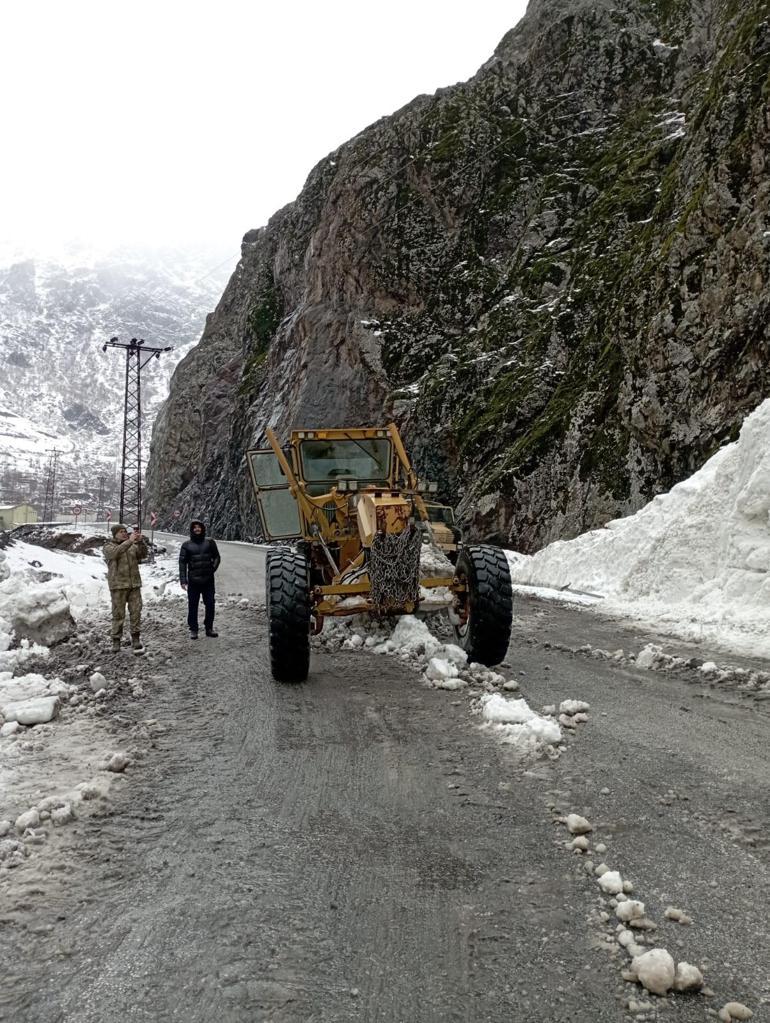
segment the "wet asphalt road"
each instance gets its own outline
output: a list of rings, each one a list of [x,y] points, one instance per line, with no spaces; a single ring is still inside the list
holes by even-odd
[[[392,659],[353,652],[313,654],[310,681],[299,687],[278,686],[268,676],[264,613],[234,606],[219,611],[220,640],[190,645],[180,628],[179,615],[161,607],[149,612],[148,639],[174,654],[171,666],[129,663],[124,671],[145,676],[147,697],[134,701],[125,687],[104,710],[119,735],[150,719],[151,741],[105,815],[81,821],[67,833],[44,874],[33,859],[0,882],[0,1019],[41,1023],[116,1023],[124,1021],[352,1021],[428,1023],[435,1021],[618,1021],[630,1018],[621,970],[626,962],[598,914],[609,908],[580,857],[566,851],[558,813],[584,813],[594,824],[593,840],[606,842],[605,861],[631,880],[659,929],[654,938],[677,958],[704,965],[716,998],[675,996],[660,1011],[660,1019],[694,1022],[732,998],[752,1006],[759,1021],[770,1009],[768,900],[770,896],[770,808],[769,705],[737,690],[706,686],[697,672],[675,676],[632,670],[553,648],[553,643],[639,649],[646,639],[580,610],[518,600],[516,627],[505,670],[534,707],[572,697],[591,703],[590,720],[571,738],[560,760],[521,764],[477,723],[466,696],[423,688],[418,677]],[[251,553],[231,558],[229,545],[218,589],[257,596],[262,589]],[[668,904],[693,916],[690,928],[663,920]]]

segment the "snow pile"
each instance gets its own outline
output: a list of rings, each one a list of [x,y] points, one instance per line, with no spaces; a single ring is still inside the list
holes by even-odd
[[[0,671],[0,720],[5,722],[0,728],[0,738],[14,733],[18,730],[10,725],[31,725],[48,722],[58,713],[60,700],[68,697],[75,692],[75,687],[66,685],[60,678],[47,679],[42,675],[35,673],[14,677],[10,671]]]
[[[559,725],[551,718],[540,716],[532,710],[524,699],[506,700],[501,694],[484,694],[480,697],[481,713],[486,725],[494,731],[503,742],[516,746],[520,749],[533,751],[542,746],[553,746],[561,742],[561,731]]]
[[[421,577],[438,577],[447,576],[452,577],[454,573],[454,567],[444,552],[436,544],[423,543],[420,553],[420,571]]]
[[[4,553],[7,557],[6,563],[12,574],[4,583],[0,583],[0,622],[9,615],[3,609],[4,605],[14,607],[17,613],[26,605],[35,616],[34,604],[48,605],[53,599],[53,594],[60,595],[68,604],[70,613],[76,622],[95,611],[103,614],[111,606],[106,574],[107,570],[102,554],[86,554],[50,549],[19,541],[15,541]],[[153,564],[145,561],[141,566],[143,600],[147,602],[165,597],[168,579],[177,577],[175,571],[170,575],[170,566],[162,559]],[[175,596],[182,598],[181,592],[174,591]],[[57,642],[44,638],[41,642]],[[51,617],[49,611],[42,617]]]
[[[107,796],[110,782],[103,779],[81,782],[84,772],[91,770],[95,751],[103,742],[102,733],[93,719],[94,703],[107,697],[112,683],[98,668],[88,677],[88,691],[84,685],[88,664],[79,664],[70,674],[80,685],[40,674],[40,661],[50,656],[49,646],[73,635],[78,619],[98,616],[107,624],[111,610],[103,558],[16,542],[0,554],[0,819],[0,872],[20,865],[35,847],[45,844],[50,828],[61,827],[95,807]],[[142,569],[144,597],[161,600],[165,581],[176,576],[172,557]],[[112,752],[103,757],[102,771],[111,775],[121,774],[132,761],[128,753]],[[142,694],[139,681],[128,680],[134,695]],[[24,673],[25,662],[35,658],[35,669]]]
[[[770,602],[770,398],[745,420],[738,441],[718,451],[696,475],[656,498],[634,516],[613,521],[571,541],[558,541],[532,556],[509,553],[513,583],[556,589],[568,588],[603,595],[602,610],[636,619],[690,641],[707,642],[740,652],[770,657],[770,632],[767,627]]]
[[[421,579],[433,577],[453,577],[455,569],[444,552],[436,544],[424,543],[421,548],[420,559],[420,575]],[[446,587],[434,587],[430,589],[420,586],[420,601],[422,606],[426,608],[433,608],[450,605],[453,600],[453,593]]]

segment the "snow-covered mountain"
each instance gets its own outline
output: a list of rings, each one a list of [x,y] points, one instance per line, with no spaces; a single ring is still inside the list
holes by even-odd
[[[173,351],[152,362],[143,375],[144,437],[149,441],[152,422],[176,364],[199,339],[208,312],[213,309],[238,256],[213,248],[208,250],[98,251],[77,246],[44,255],[16,249],[0,249],[0,499],[8,488],[9,475],[18,483],[18,473],[40,483],[54,447],[60,452],[58,472],[72,490],[89,490],[100,475],[113,476],[121,453],[125,366],[124,353],[102,346],[113,335],[124,341],[137,336],[156,346],[173,346]]]

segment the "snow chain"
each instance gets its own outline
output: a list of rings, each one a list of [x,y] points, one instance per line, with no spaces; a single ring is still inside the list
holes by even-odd
[[[407,528],[398,534],[376,534],[371,546],[369,564],[372,602],[382,610],[401,610],[406,603],[416,603],[419,597],[419,577],[421,534],[418,530]]]

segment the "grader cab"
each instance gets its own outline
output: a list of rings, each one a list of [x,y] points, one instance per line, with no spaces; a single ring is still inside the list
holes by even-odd
[[[472,660],[491,665],[501,662],[507,650],[512,622],[512,593],[506,557],[497,547],[461,544],[452,509],[430,500],[437,487],[416,477],[396,427],[392,424],[383,428],[294,430],[284,451],[272,430],[266,430],[270,447],[246,452],[264,536],[281,544],[268,550],[266,577],[266,595],[272,675],[280,682],[305,681],[309,669],[310,635],[320,631],[326,618],[357,614],[396,615],[446,608],[458,642]],[[421,571],[421,562],[432,567]]]

